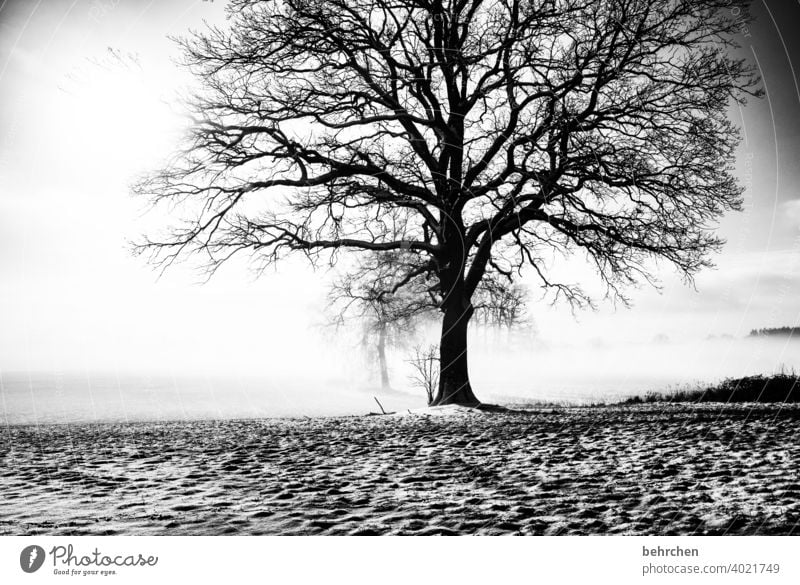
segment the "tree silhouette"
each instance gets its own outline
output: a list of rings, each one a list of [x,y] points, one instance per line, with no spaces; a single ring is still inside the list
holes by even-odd
[[[227,27],[210,27],[180,40],[188,66],[202,86],[190,100],[195,123],[185,145],[164,169],[144,179],[134,190],[167,207],[175,220],[160,236],[150,236],[140,246],[163,264],[199,252],[211,271],[237,252],[252,252],[259,267],[270,265],[297,251],[316,261],[337,262],[343,249],[368,254],[404,253],[398,282],[442,311],[440,384],[434,403],[478,404],[468,377],[467,326],[474,312],[473,297],[485,278],[512,279],[526,266],[558,297],[578,306],[592,302],[578,283],[560,282],[548,271],[552,260],[578,252],[596,269],[608,296],[625,301],[624,285],[643,281],[656,284],[652,260],[673,264],[687,280],[710,263],[709,254],[722,245],[711,229],[724,212],[741,208],[741,190],[731,171],[738,136],[726,110],[760,91],[753,67],[733,54],[735,35],[747,10],[747,0],[378,0],[231,0]]]

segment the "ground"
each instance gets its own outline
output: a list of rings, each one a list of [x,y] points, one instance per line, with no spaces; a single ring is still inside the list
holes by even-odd
[[[447,407],[424,414],[338,418],[32,426],[7,427],[0,435],[0,534],[74,535],[99,534],[800,534],[800,408],[779,405],[649,404],[608,407],[534,408],[519,412],[489,412]]]

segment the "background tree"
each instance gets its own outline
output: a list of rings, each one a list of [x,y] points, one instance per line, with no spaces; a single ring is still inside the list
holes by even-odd
[[[167,206],[180,221],[141,245],[163,263],[200,251],[211,270],[238,252],[252,252],[263,265],[275,263],[291,252],[335,262],[343,249],[374,254],[403,251],[411,259],[397,276],[411,287],[418,282],[442,312],[441,373],[435,403],[477,404],[468,376],[467,328],[474,311],[473,296],[485,277],[511,278],[527,265],[556,296],[579,306],[591,301],[577,283],[557,282],[546,269],[552,259],[578,252],[594,266],[609,296],[625,300],[624,285],[644,281],[656,284],[651,260],[667,261],[688,279],[710,263],[708,255],[722,245],[711,229],[724,212],[741,208],[741,189],[731,172],[738,132],[727,116],[729,105],[759,91],[752,66],[732,55],[733,39],[747,9],[747,0],[234,0],[228,6],[229,26],[204,30],[179,41],[202,87],[191,99],[195,123],[186,145],[164,169],[141,182],[136,190]]]
[[[391,389],[387,358],[387,347],[402,348],[413,339],[420,325],[434,316],[436,308],[435,301],[426,295],[425,289],[415,290],[406,283],[397,280],[396,275],[404,272],[408,262],[415,262],[415,257],[401,252],[388,252],[380,254],[370,254],[361,256],[355,265],[333,283],[329,292],[328,312],[334,325],[338,328],[356,321],[362,328],[361,344],[369,356],[373,351],[377,362],[382,391]]]
[[[355,264],[347,267],[345,273],[332,284],[328,297],[328,313],[334,326],[338,329],[355,321],[362,326],[361,344],[369,355],[374,351],[383,391],[390,389],[387,355],[387,347],[401,348],[408,345],[415,337],[420,326],[433,320],[439,305],[438,297],[430,292],[431,286],[421,277],[407,278],[418,262],[417,255],[400,251],[361,255]],[[503,329],[507,332],[529,324],[527,309],[527,291],[525,287],[505,279],[489,276],[482,280],[473,296],[474,320],[483,325]]]

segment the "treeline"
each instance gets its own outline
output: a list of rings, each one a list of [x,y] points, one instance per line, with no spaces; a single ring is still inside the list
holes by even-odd
[[[800,338],[800,327],[781,327],[777,328],[768,328],[754,329],[749,333],[749,337],[773,336],[788,337],[796,337]]]

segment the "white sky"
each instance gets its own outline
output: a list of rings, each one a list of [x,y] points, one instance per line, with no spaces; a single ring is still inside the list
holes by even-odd
[[[322,337],[313,325],[318,322],[325,291],[302,262],[288,264],[256,281],[242,264],[232,265],[203,287],[188,266],[178,266],[158,281],[154,270],[129,254],[126,243],[144,231],[149,220],[126,190],[133,177],[158,162],[169,150],[181,123],[166,103],[187,78],[168,60],[176,51],[166,36],[200,26],[203,19],[219,20],[223,3],[182,0],[144,3],[127,0],[0,2],[0,372],[46,370],[131,370],[287,372],[299,366],[319,372],[346,370],[346,349]],[[630,310],[609,307],[574,318],[566,308],[532,302],[533,316],[543,342],[558,345],[650,341],[657,333],[685,341],[720,334],[745,335],[751,328],[800,324],[800,214],[796,136],[787,136],[782,120],[799,112],[794,86],[748,108],[743,115],[747,139],[738,165],[748,185],[748,212],[724,221],[723,232],[730,244],[717,260],[719,268],[698,278],[698,293],[683,286],[666,273],[664,295],[648,290],[633,294],[636,306]],[[792,75],[787,60],[763,63],[768,89]],[[108,68],[108,47],[137,60],[127,68]]]

